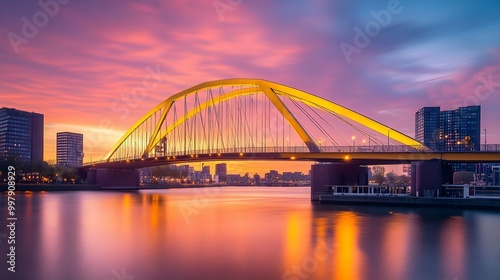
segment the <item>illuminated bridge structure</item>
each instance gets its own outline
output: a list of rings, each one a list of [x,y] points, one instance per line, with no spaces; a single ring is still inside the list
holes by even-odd
[[[480,152],[472,152],[465,144],[460,152],[444,152],[432,151],[416,140],[392,128],[336,103],[312,94],[291,87],[261,79],[236,78],[206,82],[176,93],[157,105],[137,121],[121,138],[102,161],[88,163],[83,168],[87,170],[107,169],[112,170],[133,170],[145,167],[188,162],[242,160],[299,160],[323,162],[338,162],[359,165],[382,164],[437,160],[448,162],[492,162],[499,161],[500,153],[500,145],[489,145]]]

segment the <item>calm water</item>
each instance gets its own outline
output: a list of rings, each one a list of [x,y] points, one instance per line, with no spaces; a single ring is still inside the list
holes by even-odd
[[[131,192],[65,192],[17,194],[16,273],[7,272],[6,258],[7,250],[6,227],[2,225],[0,242],[2,258],[1,279],[141,280],[170,279],[424,279],[500,279],[500,212],[463,210],[419,209],[379,207],[318,205],[309,201],[309,188],[264,188],[224,187],[226,188],[154,190]],[[0,203],[3,223],[6,223],[6,196],[2,195]]]

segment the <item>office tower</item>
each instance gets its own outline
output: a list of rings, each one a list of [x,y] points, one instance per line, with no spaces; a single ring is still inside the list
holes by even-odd
[[[83,160],[83,135],[81,134],[69,132],[58,132],[57,135],[57,152],[56,157],[57,165],[60,165],[72,167],[77,167],[82,166]]]
[[[440,112],[440,107],[425,107],[416,112],[415,117],[415,139],[425,145],[429,148],[433,150],[438,150],[439,142],[439,134]]]
[[[481,110],[480,106],[467,106],[452,110],[440,111],[440,107],[425,107],[416,112],[415,117],[415,138],[422,143],[431,149],[437,151],[480,151],[480,120]],[[453,164],[455,171],[475,171],[475,164],[459,163]]]
[[[44,150],[43,146],[44,142],[44,115],[33,112],[29,112],[18,110],[11,108],[2,107],[0,110],[0,154],[2,159],[12,159],[23,162],[38,162],[43,161],[43,154]]]

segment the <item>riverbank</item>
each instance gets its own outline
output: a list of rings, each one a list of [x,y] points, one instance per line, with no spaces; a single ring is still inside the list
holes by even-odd
[[[15,186],[15,191],[84,191],[115,190],[136,190],[159,189],[189,188],[219,187],[225,186],[227,185],[211,184],[186,184],[164,185],[146,185],[138,187],[103,187],[99,185],[89,184],[21,184],[17,183]],[[4,192],[8,190],[8,184],[0,184],[0,191]]]
[[[434,197],[386,196],[337,195],[326,194],[322,195],[318,195],[319,203],[326,203],[344,205],[368,205],[391,206],[429,207],[461,208],[476,209],[500,210],[500,199],[490,198],[458,198],[438,197]]]
[[[15,188],[16,191],[76,191],[99,190],[130,190],[167,189],[190,188],[222,187],[230,186],[223,184],[156,184],[144,185],[137,187],[104,187],[99,185],[91,184],[22,184],[16,183]],[[3,192],[8,191],[8,185],[3,182],[0,186],[0,191]],[[276,186],[255,186],[258,187],[278,187]],[[251,186],[245,186],[248,187],[253,187]]]
[[[75,184],[22,184],[16,183],[15,187],[15,191],[73,191],[94,190],[102,190],[100,185]],[[3,191],[8,191],[8,184],[0,184],[0,191],[5,192]]]

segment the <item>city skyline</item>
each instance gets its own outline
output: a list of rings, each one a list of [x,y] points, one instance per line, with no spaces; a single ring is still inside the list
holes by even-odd
[[[209,80],[235,77],[257,77],[289,85],[339,103],[413,137],[414,113],[422,106],[441,106],[444,110],[470,105],[482,105],[482,128],[487,129],[489,143],[500,143],[500,132],[496,121],[500,116],[497,108],[500,103],[500,41],[493,34],[500,26],[494,7],[499,5],[491,0],[480,7],[466,2],[445,1],[401,2],[389,9],[389,1],[349,3],[286,3],[242,2],[225,11],[217,10],[212,2],[128,3],[119,6],[113,1],[105,3],[72,1],[54,8],[44,24],[34,25],[34,15],[47,9],[36,3],[2,3],[0,11],[1,32],[0,57],[9,71],[0,80],[1,105],[27,111],[34,111],[45,115],[45,160],[55,159],[56,131],[71,131],[84,134],[85,162],[102,158],[130,126],[147,111],[171,95],[196,84]],[[367,38],[366,26],[378,21],[380,32]],[[129,95],[138,87],[145,90],[140,99],[132,100]],[[309,168],[310,163],[288,163],[301,168]],[[276,163],[268,162],[261,168],[269,170]],[[442,11],[448,11],[449,18],[440,19]],[[31,25],[35,26],[30,37],[25,35]],[[132,22],[143,22],[142,26],[136,28]],[[144,79],[149,81],[147,88],[143,87]],[[426,21],[420,18],[426,13]]]

